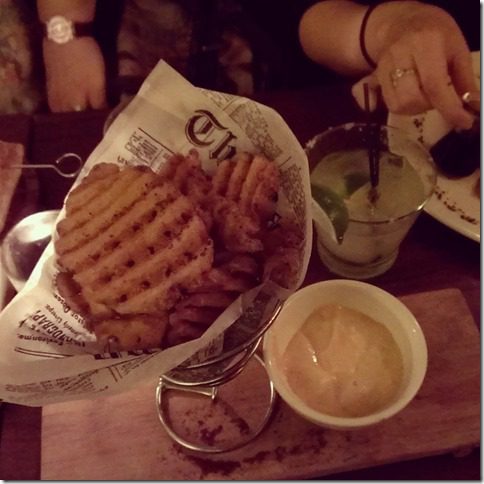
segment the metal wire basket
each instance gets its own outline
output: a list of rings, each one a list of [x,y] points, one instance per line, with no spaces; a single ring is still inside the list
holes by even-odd
[[[264,334],[279,314],[283,304],[281,300],[261,291],[255,299],[249,311],[245,311],[222,335],[222,348],[218,354],[203,361],[196,361],[190,360],[172,370],[160,378],[156,391],[156,402],[159,419],[169,436],[180,445],[188,450],[210,453],[218,453],[236,449],[245,445],[256,437],[264,430],[271,416],[276,400],[276,392],[266,372],[269,388],[269,399],[267,409],[260,423],[252,433],[236,442],[225,446],[209,445],[203,445],[192,442],[183,437],[176,431],[165,400],[167,393],[171,390],[188,392],[211,398],[212,402],[216,400],[219,387],[227,383],[238,376],[244,369],[252,357],[265,370],[264,362],[256,353],[257,348]]]

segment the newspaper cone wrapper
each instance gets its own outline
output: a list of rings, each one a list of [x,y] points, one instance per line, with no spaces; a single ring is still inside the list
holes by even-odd
[[[0,314],[0,400],[30,406],[39,406],[56,402],[105,396],[128,390],[142,382],[157,382],[160,377],[186,361],[202,361],[218,351],[225,351],[224,340],[227,328],[237,327],[234,339],[246,337],[273,314],[274,309],[292,292],[264,284],[239,297],[209,328],[201,338],[163,350],[157,349],[116,353],[102,353],[93,336],[86,328],[81,317],[73,312],[57,292],[54,283],[57,271],[54,247],[52,241],[42,255],[25,287]],[[296,138],[281,117],[271,109],[248,99],[196,88],[162,60],[150,74],[132,101],[120,112],[88,159],[74,186],[78,184],[94,165],[101,162],[113,162],[122,165],[147,165],[156,171],[174,153],[187,154],[190,149],[197,148],[206,172],[213,172],[218,161],[232,155],[235,149],[264,154],[280,167],[281,185],[277,210],[279,215],[294,217],[306,235],[301,255],[300,274],[293,291],[301,284],[307,269],[312,244],[311,203],[307,158]],[[64,215],[64,208],[59,215],[60,220]]]

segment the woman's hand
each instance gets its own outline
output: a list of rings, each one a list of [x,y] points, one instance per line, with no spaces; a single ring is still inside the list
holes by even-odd
[[[370,18],[367,27],[368,33],[367,48],[377,63],[377,67],[371,75],[364,78],[353,87],[353,93],[361,106],[363,103],[363,83],[368,82],[370,87],[381,86],[384,100],[390,112],[413,115],[435,107],[453,127],[465,129],[471,127],[474,118],[464,110],[461,97],[466,91],[477,91],[477,86],[473,72],[471,55],[462,33],[452,17],[440,8],[416,2],[391,2],[377,7]],[[402,5],[401,14],[390,21],[391,8],[396,11],[397,3]],[[369,33],[374,28],[374,34]]]
[[[43,49],[48,103],[52,112],[80,111],[89,108],[100,109],[106,106],[105,80],[105,66],[103,56],[95,39],[91,37],[81,37],[64,44],[60,45],[48,40],[43,40]]]

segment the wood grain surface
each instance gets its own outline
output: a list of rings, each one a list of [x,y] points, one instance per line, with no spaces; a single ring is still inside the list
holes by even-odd
[[[378,425],[361,430],[348,432],[333,431],[314,426],[299,417],[280,400],[270,424],[263,433],[248,445],[235,451],[214,455],[188,453],[169,438],[159,423],[155,404],[154,387],[144,386],[115,397],[50,405],[43,408],[41,470],[41,479],[48,480],[161,480],[229,479],[233,480],[298,479],[321,476],[437,454],[462,452],[480,444],[480,342],[479,333],[460,290],[448,289],[405,296],[401,298],[418,319],[426,337],[429,353],[428,371],[422,387],[415,399],[398,415]],[[252,415],[258,411],[259,402],[253,395],[261,395],[267,385],[255,362],[243,372],[244,382],[233,383],[231,393],[239,398],[239,407]],[[203,421],[197,413],[197,406],[185,399],[174,406],[174,419],[202,435],[215,437],[221,426],[215,428],[214,415]],[[236,425],[243,434],[244,426]]]

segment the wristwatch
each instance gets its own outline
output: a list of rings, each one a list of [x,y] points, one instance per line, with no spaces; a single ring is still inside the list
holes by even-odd
[[[76,38],[84,36],[92,36],[93,32],[93,22],[86,22],[82,23],[78,22],[74,22],[62,16],[58,15],[49,19],[44,25],[45,29],[44,34],[46,38],[58,44],[64,44],[75,39]]]

